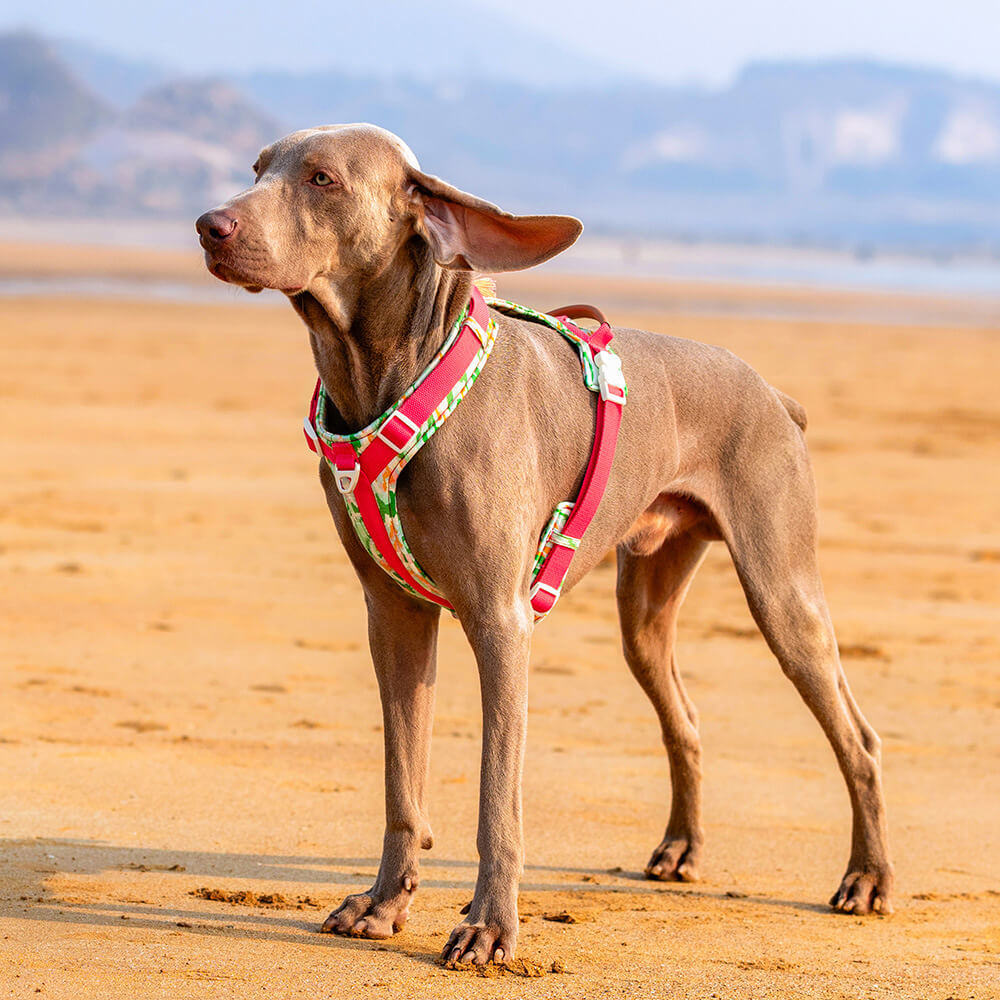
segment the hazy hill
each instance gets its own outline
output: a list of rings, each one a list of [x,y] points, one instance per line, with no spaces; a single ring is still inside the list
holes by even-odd
[[[165,71],[113,58],[65,61],[38,39],[23,35],[0,36],[0,207],[9,211],[195,214],[249,182],[249,166],[259,146],[291,128],[340,121],[374,120],[406,137],[427,169],[516,211],[573,211],[595,228],[706,238],[918,246],[936,250],[971,246],[1000,248],[1000,86],[941,73],[855,61],[814,64],[777,63],[751,66],[726,89],[675,88],[620,82],[585,92],[468,75],[436,80],[377,73],[255,71],[230,77],[229,82],[164,77]],[[155,84],[136,98],[130,91],[144,75]],[[122,89],[117,98],[111,84],[117,72]],[[116,99],[106,102],[94,95],[99,88]]]
[[[248,167],[261,146],[283,130],[281,124],[242,95],[232,84],[215,80],[182,80],[161,84],[145,92],[131,107],[118,112],[96,97],[89,86],[72,73],[50,45],[31,35],[0,36],[0,207],[6,211],[66,215],[151,214],[184,217],[224,198],[245,184]]]
[[[52,49],[77,78],[83,81],[109,105],[121,110],[135,102],[144,91],[177,75],[175,71],[170,71],[159,65],[145,60],[128,58],[74,40],[56,39],[51,42]]]
[[[48,153],[57,154],[72,148],[112,117],[111,111],[88,87],[77,80],[44,42],[31,35],[18,33],[0,36],[0,168],[6,176],[21,176],[46,166],[37,162]]]
[[[80,159],[100,171],[104,181],[98,194],[102,210],[121,213],[142,212],[179,216],[196,214],[245,186],[249,167],[261,147],[281,132],[283,127],[227,82],[216,80],[179,80],[159,85],[146,92],[132,107],[119,114],[115,123],[94,135],[79,151]]]
[[[915,243],[932,247],[1000,242],[1000,87],[934,72],[852,61],[814,65],[789,63],[751,66],[726,89],[714,90],[621,84],[585,94],[486,81],[434,82],[346,78],[333,74],[250,74],[240,78],[241,86],[280,119],[296,125],[367,118],[405,135],[427,168],[517,209],[575,211],[596,226],[724,238],[833,242]]]
[[[250,154],[254,158],[261,147],[274,139],[284,126],[250,101],[234,86],[224,81],[208,79],[194,80],[187,79],[169,82],[150,89],[121,117],[122,126],[128,130],[178,133],[208,143],[219,144],[243,158]]]

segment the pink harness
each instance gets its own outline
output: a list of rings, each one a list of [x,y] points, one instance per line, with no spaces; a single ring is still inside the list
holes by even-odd
[[[363,432],[352,435],[333,435],[316,420],[326,392],[318,379],[305,427],[307,445],[327,460],[361,543],[380,566],[404,588],[424,599],[453,611],[452,606],[422,571],[407,546],[395,508],[395,481],[404,466],[461,401],[488,357],[495,327],[483,296],[474,288],[467,313],[457,333],[403,397]],[[545,321],[577,345],[584,367],[585,379],[598,395],[594,444],[579,494],[572,504],[560,504],[541,541],[529,599],[537,622],[555,606],[576,549],[596,513],[609,480],[627,392],[619,357],[607,349],[613,333],[600,312],[584,305],[564,307],[551,316],[491,298],[488,305]],[[570,323],[570,317],[595,318],[600,324],[593,332]]]

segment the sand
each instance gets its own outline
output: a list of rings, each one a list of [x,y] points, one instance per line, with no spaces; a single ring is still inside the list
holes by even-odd
[[[501,977],[439,967],[436,956],[474,886],[479,714],[475,666],[457,624],[443,622],[430,800],[436,838],[406,930],[384,944],[317,934],[318,923],[343,895],[369,884],[377,865],[382,823],[381,729],[359,591],[334,534],[299,426],[314,380],[304,334],[287,306],[165,304],[51,297],[0,299],[0,609],[0,995],[14,997],[692,997],[983,998],[1000,996],[1000,526],[1000,323],[978,327],[975,310],[946,328],[680,314],[675,286],[594,282],[615,320],[729,346],[806,405],[821,500],[821,562],[849,676],[861,705],[884,738],[885,780],[898,878],[897,914],[868,920],[831,914],[825,905],[847,862],[848,800],[828,746],[754,629],[724,549],[716,546],[693,586],[680,627],[680,663],[703,720],[708,846],[703,882],[688,886],[647,883],[639,875],[667,817],[668,775],[654,714],[627,673],[617,642],[611,567],[598,567],[536,632],[525,797],[527,860],[521,899],[520,965]],[[500,290],[542,306],[578,296],[582,278],[505,280]],[[107,269],[107,262],[6,249],[4,268]],[[163,272],[141,263],[137,282]],[[168,275],[196,271],[190,257]]]

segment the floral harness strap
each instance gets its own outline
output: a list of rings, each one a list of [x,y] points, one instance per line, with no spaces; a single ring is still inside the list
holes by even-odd
[[[469,304],[426,369],[396,403],[363,430],[342,436],[326,431],[325,416],[328,399],[322,381],[318,380],[304,428],[308,446],[326,459],[357,536],[372,559],[407,592],[451,610],[452,606],[418,563],[406,541],[397,510],[396,489],[400,472],[461,402],[484,367],[494,344],[497,326],[487,307],[542,323],[561,333],[580,353],[585,385],[599,395],[594,446],[577,501],[559,503],[542,534],[534,563],[530,600],[536,621],[543,619],[555,604],[575,552],[598,507],[609,478],[627,390],[619,357],[607,348],[613,334],[603,317],[590,307],[566,307],[555,317],[500,299],[483,297],[475,287]],[[593,332],[569,323],[569,314],[598,319],[602,324]]]

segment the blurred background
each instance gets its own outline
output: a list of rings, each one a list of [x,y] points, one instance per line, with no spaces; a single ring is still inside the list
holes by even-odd
[[[946,6],[893,0],[816,3],[627,0],[588,9],[567,0],[512,4],[494,0],[468,0],[459,13],[446,2],[282,3],[247,0],[237,6],[103,0],[90,4],[4,0],[0,19],[0,236],[190,245],[190,220],[246,185],[258,147],[288,130],[323,123],[371,120],[405,137],[427,170],[513,210],[574,212],[587,223],[588,235],[576,253],[556,266],[647,274],[996,293],[1000,271],[1000,9],[994,0],[956,0]]]

